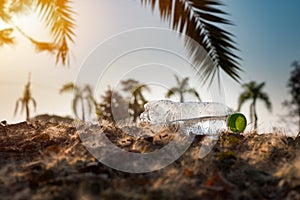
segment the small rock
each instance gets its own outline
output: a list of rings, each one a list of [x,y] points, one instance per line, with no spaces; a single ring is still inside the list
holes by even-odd
[[[1,127],[2,126],[6,126],[7,124],[7,122],[8,121],[4,120],[0,122]]]

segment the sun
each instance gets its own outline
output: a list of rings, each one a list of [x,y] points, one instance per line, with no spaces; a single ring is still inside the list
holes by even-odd
[[[43,23],[40,16],[39,17],[37,13],[31,12],[33,13],[29,13],[21,15],[16,15],[12,17],[12,20],[13,24],[17,30],[22,36],[26,37],[30,37],[38,41],[50,41],[51,39],[50,35],[48,30]]]

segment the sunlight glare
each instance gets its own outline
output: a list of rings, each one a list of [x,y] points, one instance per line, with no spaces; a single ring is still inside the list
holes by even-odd
[[[20,28],[25,34],[34,39],[38,41],[51,41],[51,38],[47,28],[46,29],[39,17],[38,14],[34,13],[29,13],[25,15],[17,15],[13,16],[12,20],[16,26]]]

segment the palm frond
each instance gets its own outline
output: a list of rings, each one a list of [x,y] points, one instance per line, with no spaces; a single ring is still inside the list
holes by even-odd
[[[8,0],[0,0],[0,19],[4,21],[5,22],[7,22],[10,18],[10,14],[9,16],[7,8],[8,2]]]
[[[14,1],[10,1],[10,6],[9,4],[8,9],[9,13],[18,15],[21,14],[27,14],[31,9],[34,2],[33,0],[12,0]]]
[[[188,86],[189,77],[185,77],[181,82],[180,84],[180,88],[183,90],[185,90]]]
[[[126,92],[132,92],[139,83],[137,80],[132,79],[129,79],[121,81],[121,83],[123,86],[122,90]]]
[[[193,88],[190,89],[186,92],[193,94],[198,100],[199,101],[201,102],[201,99],[199,93]]]
[[[88,115],[90,115],[92,111],[92,100],[91,102],[89,97],[88,99],[87,97],[86,102],[88,110]]]
[[[264,82],[260,83],[260,84],[256,86],[256,90],[259,91],[261,91],[264,86],[265,86],[265,82]]]
[[[22,103],[22,99],[20,97],[16,102],[14,113],[14,117],[16,115],[19,107],[19,103],[23,104]]]
[[[171,96],[168,96],[168,99],[170,97],[176,93],[180,94],[181,93],[182,93],[181,89],[178,87],[173,87],[169,89],[168,92],[168,93],[172,93]]]
[[[239,97],[238,102],[238,106],[237,111],[240,111],[242,105],[248,100],[250,100],[251,96],[249,92],[247,91],[243,92]]]
[[[266,93],[262,92],[263,93],[259,93],[258,98],[259,98],[264,102],[266,106],[269,111],[272,111],[272,105],[270,101],[269,97]]]
[[[43,0],[37,0],[37,9],[45,22],[47,26],[50,30],[53,38],[54,43],[57,44],[58,48],[56,59],[57,64],[60,60],[64,65],[68,64],[69,56],[69,42],[74,43],[75,32],[74,31],[75,25],[75,21],[73,17],[74,13],[71,6],[72,0],[61,0],[57,1]]]
[[[166,0],[162,1],[160,0],[158,1],[160,13],[163,20],[169,20],[171,16],[172,8],[172,0]]]
[[[10,45],[14,44],[14,39],[11,35],[13,31],[13,29],[11,28],[8,28],[0,30],[0,46],[5,45],[5,44]]]
[[[142,5],[146,5],[151,3],[151,8],[153,12],[156,4],[156,0],[143,0],[141,1]]]
[[[76,90],[76,85],[75,87],[74,83],[70,82],[71,83],[65,83],[67,84],[63,85],[59,92],[60,94],[64,92],[68,92],[71,91]]]
[[[22,114],[24,111],[24,109],[26,105],[27,101],[23,98],[21,100],[21,109],[20,113]]]
[[[76,95],[76,98],[75,96],[72,102],[72,108],[73,112],[78,119],[79,117],[77,111],[77,105],[79,101],[80,97],[81,96]]]
[[[36,108],[37,104],[35,99],[31,97],[30,100],[33,104],[34,108],[34,111],[36,111]]]
[[[136,86],[136,90],[139,90],[139,94],[140,93],[144,90],[150,92],[151,92],[151,90],[149,86],[145,84],[140,84]]]
[[[169,98],[174,95],[174,90],[170,89],[169,89],[166,94],[165,97],[168,98]]]
[[[41,52],[45,52],[45,51],[50,53],[53,54],[54,54],[57,49],[58,51],[58,48],[56,44],[51,42],[39,42],[35,40],[34,40],[31,38],[30,40],[35,47],[36,52],[40,53]]]
[[[87,84],[87,86],[86,84],[82,91],[87,93],[88,98],[89,97],[92,97],[93,95],[92,87],[91,86]]]
[[[188,36],[199,44],[202,48],[198,48],[192,40],[186,40],[186,45],[190,55],[195,64],[197,73],[202,76],[204,81],[213,78],[218,70],[215,68],[220,68],[232,78],[238,82],[240,78],[239,73],[241,69],[238,61],[240,58],[232,52],[238,50],[235,45],[236,45],[233,39],[233,35],[223,29],[216,26],[218,24],[232,25],[230,21],[218,15],[226,15],[228,14],[215,7],[223,5],[216,0],[141,0],[142,4],[151,5],[153,8],[157,1],[162,21],[163,20],[172,22],[171,26],[173,30],[175,30]],[[203,64],[203,52],[202,47],[207,51],[214,64],[209,66]]]
[[[174,76],[176,80],[177,85],[180,85],[181,83],[180,79],[179,78],[175,73]]]

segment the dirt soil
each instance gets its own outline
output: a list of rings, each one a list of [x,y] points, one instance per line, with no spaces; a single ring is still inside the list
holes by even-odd
[[[253,134],[247,133],[241,134],[223,133],[212,151],[203,159],[199,159],[197,153],[203,136],[197,136],[187,151],[173,163],[160,170],[147,173],[126,173],[108,167],[97,161],[86,149],[79,137],[78,132],[72,120],[58,117],[45,117],[15,124],[0,124],[0,199],[121,199],[148,200],[157,199],[236,199],[240,200],[261,199],[277,199],[300,200],[300,136],[294,137],[288,137],[278,133]],[[163,130],[149,137],[135,137],[107,122],[104,122],[98,126],[94,126],[95,129],[105,129],[108,138],[120,148],[137,153],[147,153],[161,148],[174,138],[174,132]],[[147,134],[147,130],[129,125],[128,130],[135,130],[139,135]]]

